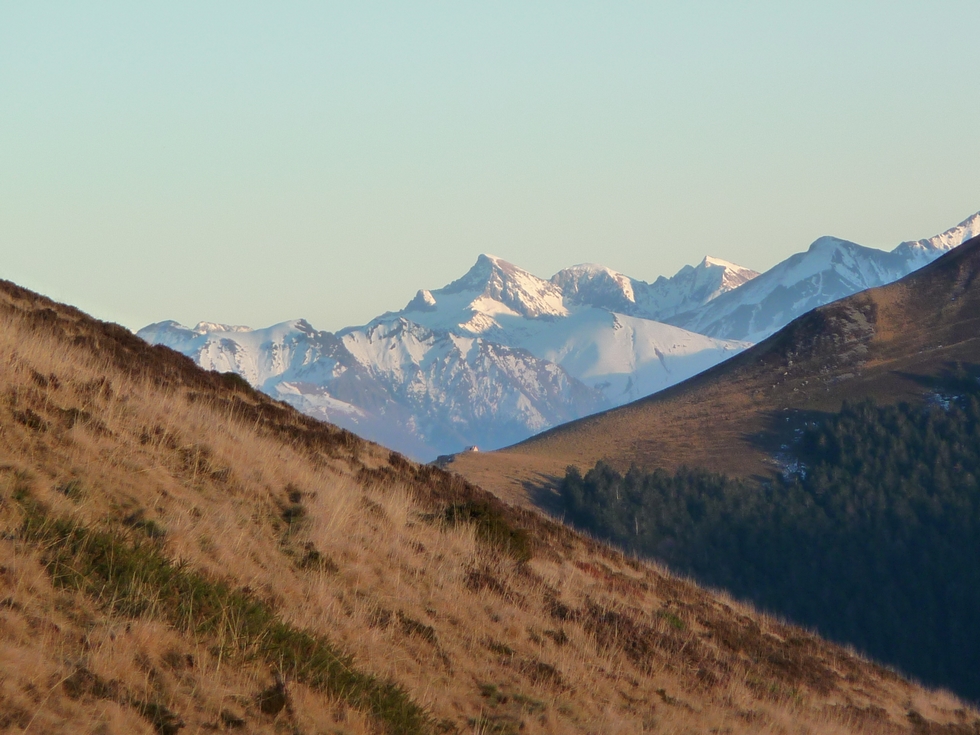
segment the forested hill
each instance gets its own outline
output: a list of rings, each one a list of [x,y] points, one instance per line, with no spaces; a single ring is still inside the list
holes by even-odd
[[[845,404],[839,412],[807,424],[784,457],[786,473],[769,482],[738,480],[690,467],[673,472],[632,470],[623,475],[600,462],[584,476],[572,467],[559,488],[565,517],[576,526],[719,587],[863,651],[929,683],[945,686],[976,701],[980,699],[980,627],[976,624],[980,601],[980,385],[977,367],[957,366],[947,374],[927,405],[878,406],[871,400]]]

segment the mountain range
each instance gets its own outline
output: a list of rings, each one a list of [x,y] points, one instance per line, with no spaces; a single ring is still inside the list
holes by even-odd
[[[238,373],[254,386],[308,414],[343,426],[416,458],[428,459],[474,446],[491,449],[509,445],[557,425],[630,402],[680,382],[744,350],[811,309],[870,287],[885,285],[925,265],[980,231],[980,212],[934,238],[902,243],[889,253],[826,236],[762,274],[710,256],[668,278],[659,276],[652,284],[591,263],[568,268],[545,280],[497,257],[482,254],[466,274],[441,289],[420,291],[403,309],[381,315],[365,325],[332,333],[318,330],[303,319],[259,329],[202,322],[190,328],[169,320],[144,327],[138,334],[147,341],[172,347],[208,369]]]
[[[207,369],[236,372],[256,387],[315,417],[341,425],[411,456],[428,459],[473,445],[490,448],[508,445],[549,427],[639,398],[695,374],[747,347],[747,343],[711,338],[641,316],[609,310],[596,300],[605,281],[619,275],[594,266],[572,268],[546,281],[493,256],[482,255],[464,276],[441,289],[420,291],[404,309],[379,316],[367,324],[331,333],[317,330],[303,319],[258,330],[203,322],[190,329],[174,322],[161,322],[139,330],[139,336],[152,343],[166,345],[185,354]],[[642,303],[653,303],[656,296],[673,309],[688,308],[755,273],[709,260],[642,290],[635,281]],[[588,293],[596,303],[583,303]]]

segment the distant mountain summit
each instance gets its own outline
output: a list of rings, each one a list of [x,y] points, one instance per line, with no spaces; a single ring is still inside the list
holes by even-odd
[[[193,358],[202,368],[237,372],[256,387],[316,417],[327,420],[416,457],[429,459],[470,446],[493,448],[510,444],[553,426],[633,400],[676,383],[744,349],[748,344],[710,338],[644,317],[640,307],[616,310],[616,303],[577,298],[600,283],[578,267],[545,280],[495,256],[483,254],[463,276],[440,289],[419,291],[404,309],[380,316],[365,325],[333,333],[318,331],[303,319],[255,330],[202,322],[192,329],[168,320],[145,328],[138,334],[151,343],[164,344]],[[645,293],[653,286],[623,276],[626,294]],[[711,294],[682,295],[682,285],[673,285],[679,303],[700,303]],[[706,280],[713,292],[726,288],[722,275]],[[704,289],[707,285],[683,272],[690,287]]]
[[[785,470],[782,454],[811,420],[840,410],[843,401],[857,402],[870,397],[883,404],[935,401],[942,377],[956,371],[956,365],[980,365],[980,239],[980,235],[948,250],[921,269],[885,286],[866,290],[809,311],[742,354],[668,390],[606,412],[563,425],[497,452],[455,456],[451,469],[504,497],[527,502],[526,487],[538,478],[559,477],[570,464],[586,470],[601,460],[623,472],[633,466],[649,471],[696,467],[740,477],[760,477]],[[815,252],[845,253],[853,243],[825,239],[795,261]]]
[[[530,319],[547,316],[564,316],[568,313],[564,305],[561,289],[550,282],[537,277],[522,269],[495,256],[481,254],[472,268],[462,277],[439,290],[440,294],[445,296],[460,295],[473,296],[473,304],[481,303],[485,306],[499,303],[514,313]]]
[[[560,287],[570,303],[591,306],[658,321],[665,321],[676,314],[686,312],[704,305],[718,296],[740,286],[758,275],[755,271],[716,258],[706,257],[696,266],[685,266],[672,278],[659,277],[653,284],[634,279],[599,265],[583,264],[560,271],[550,280]]]
[[[337,424],[417,458],[429,459],[474,445],[490,449],[512,444],[553,426],[635,400],[674,385],[734,355],[809,310],[861,290],[894,281],[980,231],[980,213],[932,239],[903,243],[889,253],[827,236],[763,274],[711,256],[649,284],[597,264],[574,265],[545,280],[498,257],[483,253],[465,274],[440,289],[420,289],[403,309],[383,314],[366,324],[329,334],[300,319],[261,329],[202,322],[192,329],[170,321],[151,325],[138,332],[146,341],[168,345],[209,369],[237,372],[255,386],[309,414]]]
[[[929,239],[902,243],[890,252],[866,247],[833,237],[822,237],[813,242],[807,251],[795,254],[754,279],[690,310],[661,317],[666,321],[689,330],[719,338],[759,342],[798,317],[812,309],[866,289],[888,284],[924,266],[955,247],[980,233],[980,212],[947,231]]]

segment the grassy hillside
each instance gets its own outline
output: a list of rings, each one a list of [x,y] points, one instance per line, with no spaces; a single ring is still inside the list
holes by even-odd
[[[846,405],[840,413],[813,418],[784,453],[786,473],[771,482],[760,484],[696,470],[618,473],[601,463],[584,476],[570,470],[559,489],[565,517],[575,525],[762,606],[813,627],[836,640],[846,641],[931,683],[945,686],[980,702],[980,681],[975,652],[980,650],[980,629],[975,625],[980,602],[980,389],[976,370],[962,369],[937,386],[937,400],[930,406],[877,406],[871,401]]]
[[[320,732],[364,733],[901,732],[976,733],[979,714],[947,694],[925,690],[847,651],[594,543],[530,512],[514,509],[457,477],[425,467],[273,402],[234,378],[201,372],[187,359],[6,283],[0,287],[0,718],[0,731],[37,733]]]
[[[498,452],[458,454],[450,469],[514,502],[547,504],[569,464],[587,470],[600,460],[623,472],[632,465],[649,470],[694,466],[739,477],[770,476],[779,468],[772,455],[791,438],[801,411],[838,411],[843,401],[873,397],[883,404],[920,399],[931,391],[929,381],[955,362],[980,363],[980,238],[973,238],[926,267],[889,286],[863,292],[808,313],[757,346],[677,386],[628,405],[564,425]]]

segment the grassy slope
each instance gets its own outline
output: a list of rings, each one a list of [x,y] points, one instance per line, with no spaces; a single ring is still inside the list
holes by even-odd
[[[570,464],[586,469],[602,458],[622,470],[634,463],[641,467],[673,469],[684,464],[745,477],[772,472],[771,450],[782,442],[781,429],[793,411],[838,411],[843,400],[873,396],[883,403],[914,398],[930,389],[916,377],[937,375],[952,361],[980,363],[980,239],[975,238],[919,271],[892,285],[864,292],[808,313],[754,348],[678,386],[620,408],[567,424],[499,452],[457,455],[452,470],[514,502],[546,501],[548,489]]]
[[[193,732],[246,728],[248,732],[613,732],[955,732],[972,733],[977,714],[946,694],[923,690],[830,644],[604,548],[532,513],[508,507],[471,485],[310,419],[231,380],[200,371],[187,359],[6,283],[0,287],[0,696],[0,730],[15,732]],[[391,698],[404,718],[378,704]]]

